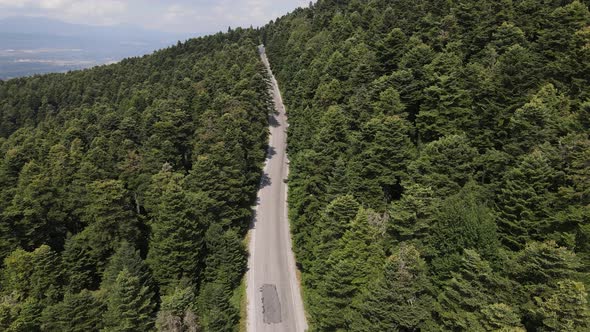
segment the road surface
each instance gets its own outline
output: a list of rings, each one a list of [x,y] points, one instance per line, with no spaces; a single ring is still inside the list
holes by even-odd
[[[272,74],[263,45],[259,49],[261,57],[271,77],[272,93],[275,105],[275,114],[270,117],[270,127],[269,148],[259,191],[257,203],[250,233],[248,272],[247,281],[248,311],[248,332],[277,332],[288,331],[299,332],[307,329],[300,288],[296,275],[296,267],[291,245],[290,229],[287,216],[287,186],[284,181],[288,174],[288,160],[286,154],[286,132],[287,124],[285,110],[277,82]]]

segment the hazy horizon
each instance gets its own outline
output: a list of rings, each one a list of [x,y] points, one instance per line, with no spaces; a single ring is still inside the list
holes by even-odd
[[[48,18],[16,17],[0,19],[0,79],[6,79],[55,72],[64,72],[117,62],[124,58],[144,55],[173,44],[180,40],[185,40],[202,34],[191,34],[169,33],[147,30],[129,25],[105,26],[96,26],[66,23]]]
[[[0,79],[4,80],[17,77],[87,68],[119,61],[124,58],[144,55],[186,39],[214,33],[237,27],[260,26],[300,6],[308,5],[310,1],[296,0],[271,0],[215,1],[208,0],[192,1],[133,0],[127,1],[107,0],[0,0]]]
[[[199,0],[195,1],[183,0],[166,1],[162,0],[131,0],[127,1],[113,0],[0,0],[0,19],[11,17],[25,17],[46,18],[74,24],[81,24],[95,26],[107,26],[128,25],[161,32],[184,33],[208,33],[226,30],[228,26],[237,27],[260,26],[299,7],[308,5],[310,0]]]

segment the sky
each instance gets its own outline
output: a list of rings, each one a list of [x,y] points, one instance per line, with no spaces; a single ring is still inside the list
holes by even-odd
[[[208,33],[226,30],[228,26],[235,27],[261,26],[269,21],[285,14],[300,6],[307,6],[311,0],[135,0],[0,0],[0,18],[12,16],[37,16],[50,18],[72,23],[98,25],[130,24],[153,30],[186,33]]]

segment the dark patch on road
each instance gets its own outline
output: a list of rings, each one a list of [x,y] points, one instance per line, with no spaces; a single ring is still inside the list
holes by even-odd
[[[263,173],[260,180],[260,184],[259,189],[261,189],[271,185],[272,183],[271,179],[267,173]]]
[[[263,313],[263,319],[265,324],[281,323],[282,319],[281,314],[281,307],[276,287],[274,284],[264,284],[261,288],[262,295]]]
[[[281,126],[279,121],[277,119],[275,115],[271,115],[268,120],[270,125],[273,127],[279,127]]]

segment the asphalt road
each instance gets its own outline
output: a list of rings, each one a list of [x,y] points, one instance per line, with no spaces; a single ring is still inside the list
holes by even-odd
[[[307,327],[299,284],[296,275],[296,267],[291,245],[290,230],[287,215],[287,185],[284,181],[288,174],[288,160],[286,154],[286,135],[287,121],[284,107],[277,82],[272,73],[263,46],[260,46],[259,50],[263,61],[270,73],[272,82],[272,93],[275,104],[275,113],[270,119],[270,128],[269,147],[263,176],[258,194],[258,198],[250,236],[247,284],[248,308],[248,332],[258,332],[305,331]]]

